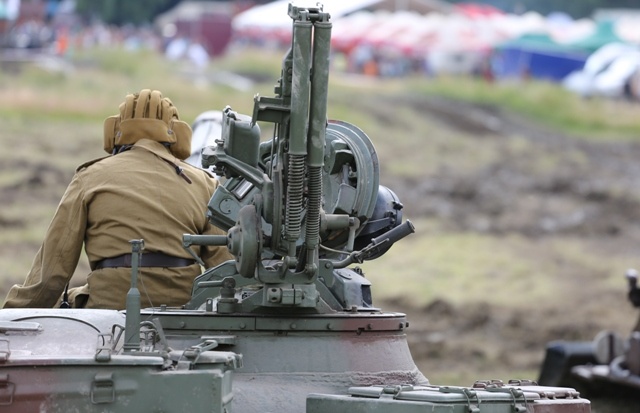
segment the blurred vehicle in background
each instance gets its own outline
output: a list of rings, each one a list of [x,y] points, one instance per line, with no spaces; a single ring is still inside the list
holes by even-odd
[[[611,330],[604,330],[598,333],[592,341],[552,341],[547,345],[545,357],[542,365],[538,384],[545,386],[570,386],[577,389],[581,394],[591,398],[601,397],[610,398],[624,398],[630,400],[639,400],[640,394],[640,321],[632,330],[630,335],[626,338]],[[627,298],[635,308],[640,308],[640,289],[638,285],[638,270],[630,269],[625,273],[628,285]]]
[[[621,43],[611,43],[602,47],[589,56],[582,70],[573,72],[563,80],[564,87],[584,97],[600,96],[611,97],[623,97],[631,99],[640,99],[637,88],[633,87],[634,77],[640,69],[640,47]]]

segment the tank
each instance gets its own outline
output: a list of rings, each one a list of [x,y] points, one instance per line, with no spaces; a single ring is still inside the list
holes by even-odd
[[[236,258],[203,272],[194,282],[190,301],[181,307],[140,308],[140,292],[137,287],[138,263],[144,251],[144,239],[131,240],[132,259],[131,280],[125,311],[76,309],[0,309],[0,404],[3,412],[156,412],[276,412],[291,413],[384,412],[590,413],[590,403],[570,387],[543,387],[530,380],[479,381],[467,387],[432,384],[415,365],[406,340],[409,323],[405,314],[383,311],[374,304],[369,281],[357,264],[383,256],[394,244],[416,231],[412,223],[402,218],[402,204],[393,191],[379,184],[379,164],[374,146],[363,130],[347,122],[327,119],[327,105],[331,28],[330,16],[321,6],[301,7],[289,4],[287,12],[292,21],[292,44],[282,61],[282,70],[273,97],[255,96],[252,117],[225,108],[222,112],[221,131],[216,143],[201,150],[201,163],[225,179],[207,205],[207,219],[227,231],[227,236],[182,235],[183,245],[225,245]],[[261,125],[271,125],[274,137],[262,140]]]
[[[640,323],[634,327],[627,337],[623,337],[617,332],[609,330],[604,330],[598,333],[592,341],[563,341],[559,340],[548,343],[538,382],[551,386],[570,386],[580,389],[582,393],[594,398],[606,400],[621,399],[627,399],[636,403],[640,402]],[[640,308],[640,289],[638,285],[638,272],[634,269],[628,269],[625,275],[628,287],[627,297],[634,308]]]

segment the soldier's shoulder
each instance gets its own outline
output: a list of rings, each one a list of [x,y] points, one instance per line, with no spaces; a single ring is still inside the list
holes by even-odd
[[[98,158],[86,162],[80,165],[76,168],[76,173],[86,169],[95,164],[106,159],[111,158],[111,156],[110,155]]]

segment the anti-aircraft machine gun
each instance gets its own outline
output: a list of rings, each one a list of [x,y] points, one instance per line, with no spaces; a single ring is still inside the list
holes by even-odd
[[[327,120],[331,19],[321,6],[305,7],[289,6],[288,13],[293,22],[292,45],[283,60],[275,98],[256,97],[252,118],[225,108],[222,135],[215,146],[202,150],[202,164],[227,178],[208,203],[208,219],[228,232],[228,237],[183,235],[183,245],[226,245],[236,258],[204,272],[194,283],[191,300],[181,308],[160,307],[141,309],[136,279],[138,259],[144,251],[144,240],[132,240],[132,278],[126,312],[107,310],[0,310],[0,405],[8,411],[87,412],[153,411],[322,413],[327,412],[501,412],[588,413],[591,406],[572,389],[540,387],[530,382],[481,381],[469,388],[431,385],[413,362],[404,333],[408,325],[405,314],[384,312],[373,305],[369,281],[352,264],[381,256],[396,242],[415,231],[411,222],[402,222],[402,205],[391,190],[379,185],[379,167],[375,150],[367,135],[353,124]],[[273,138],[261,143],[260,123],[273,125]],[[66,339],[71,330],[75,340]]]
[[[379,185],[379,168],[376,153],[368,137],[356,126],[343,122],[326,120],[327,89],[329,70],[329,46],[331,27],[328,14],[316,10],[290,7],[290,15],[294,19],[293,45],[283,62],[282,76],[276,88],[277,98],[255,97],[253,118],[235,113],[228,107],[224,110],[222,137],[216,147],[204,148],[201,162],[229,180],[214,195],[209,204],[209,217],[212,222],[228,231],[228,237],[185,236],[185,247],[194,244],[227,245],[236,258],[234,271],[251,283],[263,285],[258,295],[238,301],[237,310],[249,312],[259,309],[283,310],[289,314],[303,308],[308,312],[342,311],[346,307],[371,307],[370,298],[362,296],[352,301],[352,294],[367,293],[368,282],[356,274],[349,279],[358,279],[349,294],[341,297],[335,271],[344,269],[351,264],[382,255],[393,243],[414,231],[411,222],[402,223],[402,205],[392,191]],[[273,122],[275,137],[260,145],[260,129],[257,122]],[[322,289],[335,287],[332,294],[322,294]],[[222,269],[216,269],[200,279],[220,273]],[[208,285],[201,280],[196,286],[205,290]]]

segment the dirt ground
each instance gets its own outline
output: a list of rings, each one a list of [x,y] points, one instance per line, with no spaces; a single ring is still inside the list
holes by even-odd
[[[393,116],[405,108],[414,116],[427,117],[434,125],[430,135],[420,148],[410,147],[405,152],[407,164],[425,162],[425,170],[418,176],[393,172],[382,176],[382,181],[397,193],[405,206],[406,216],[436,222],[442,232],[482,235],[499,246],[510,242],[509,248],[531,261],[551,264],[540,269],[558,271],[557,275],[539,274],[546,282],[557,283],[561,297],[538,304],[525,294],[519,299],[527,304],[513,308],[495,304],[492,295],[483,296],[468,302],[458,302],[443,296],[418,305],[399,296],[378,304],[384,309],[406,312],[410,322],[408,333],[409,344],[420,370],[435,384],[471,385],[474,380],[523,378],[536,380],[546,343],[553,340],[590,340],[604,328],[626,333],[633,325],[638,314],[626,300],[626,285],[621,272],[611,278],[606,261],[640,266],[637,250],[640,236],[640,142],[623,142],[604,139],[588,139],[562,134],[501,109],[484,105],[475,105],[430,97],[414,98],[405,96],[381,106],[376,102],[357,102],[363,105],[369,104],[380,122],[403,131],[411,121],[401,123]],[[48,161],[27,162],[6,158],[0,165],[0,170],[20,174],[19,182],[0,186],[0,196],[7,205],[38,204],[55,205],[71,177],[72,169],[51,166]],[[0,228],[6,231],[24,226],[29,217],[0,215]],[[597,413],[628,413],[640,411],[640,403],[626,401],[612,410],[598,407]],[[3,253],[8,256],[17,251],[38,248],[32,239],[13,243]],[[65,154],[72,158],[86,154],[86,148],[64,148]],[[387,157],[379,150],[382,165],[403,163],[402,159]],[[571,254],[589,258],[589,263],[571,259]],[[576,246],[577,251],[563,251],[564,244]],[[8,290],[10,280],[3,280],[0,291]],[[37,191],[54,186],[61,190],[51,192]],[[455,135],[455,140],[437,137]],[[478,286],[470,283],[466,288],[473,290]],[[514,236],[522,242],[511,243]]]
[[[445,128],[455,130],[477,145],[493,145],[505,148],[497,160],[479,164],[470,159],[471,167],[445,165],[417,180],[397,179],[391,183],[411,214],[435,220],[451,231],[484,234],[496,239],[515,234],[530,241],[532,246],[566,241],[579,242],[585,254],[591,254],[597,262],[613,255],[634,266],[638,261],[637,249],[640,239],[640,144],[636,142],[615,142],[604,139],[585,139],[556,132],[506,111],[492,107],[432,98],[400,103],[414,105]],[[626,286],[621,273],[613,288],[603,291],[589,291],[587,285],[579,285],[562,302],[536,309],[535,304],[522,310],[505,309],[492,304],[491,297],[466,305],[438,299],[418,308],[399,298],[386,303],[387,308],[407,312],[411,321],[409,340],[412,352],[422,370],[434,382],[457,381],[470,386],[468,371],[480,379],[537,378],[537,374],[547,342],[554,340],[590,340],[603,328],[625,333],[633,326],[637,313],[626,300]],[[599,399],[594,403],[594,412],[635,412],[640,410],[640,401]],[[553,248],[532,248],[522,253],[542,262],[562,260]],[[558,284],[572,279],[580,280],[589,268],[568,265],[563,267]],[[518,152],[512,142],[520,140],[527,149]],[[498,377],[482,375],[483,370]],[[540,167],[545,158],[549,167]]]

